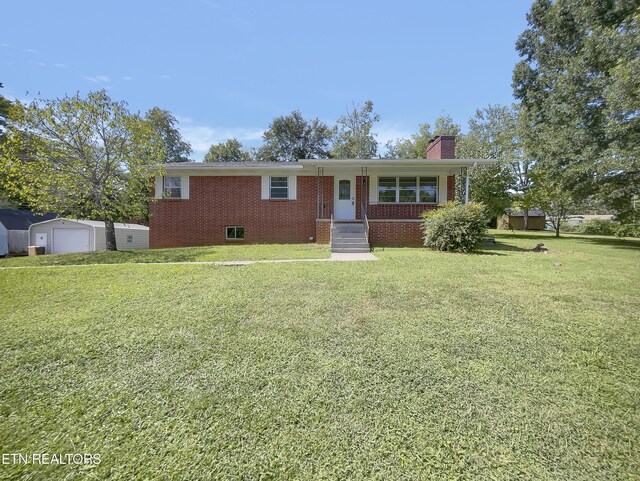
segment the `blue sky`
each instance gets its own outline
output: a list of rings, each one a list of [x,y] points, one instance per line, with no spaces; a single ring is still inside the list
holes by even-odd
[[[261,134],[272,118],[299,109],[305,117],[318,117],[331,124],[352,104],[371,99],[382,120],[377,127],[379,142],[412,134],[421,122],[432,122],[445,112],[463,125],[479,106],[512,103],[511,72],[518,58],[514,48],[515,40],[524,29],[531,0],[319,1],[166,0],[146,1],[23,1],[5,2],[0,37],[0,82],[4,83],[3,95],[24,100],[33,99],[37,93],[48,98],[105,88],[113,98],[128,101],[131,110],[143,112],[156,105],[169,110],[179,119],[182,132],[195,149],[193,157],[200,160],[209,145],[233,136],[247,145],[259,145]]]

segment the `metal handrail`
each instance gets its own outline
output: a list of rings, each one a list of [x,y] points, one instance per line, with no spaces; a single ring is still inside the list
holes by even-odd
[[[330,246],[333,247],[333,239],[334,223],[334,219],[333,214],[331,214],[330,231]]]
[[[366,210],[365,208],[361,206],[361,218],[364,228],[367,243],[368,241],[369,243],[369,224],[368,219],[366,214]]]

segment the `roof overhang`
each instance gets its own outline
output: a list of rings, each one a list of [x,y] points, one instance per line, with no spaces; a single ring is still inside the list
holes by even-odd
[[[303,159],[299,160],[300,164],[305,165],[322,167],[327,166],[368,167],[436,167],[440,168],[461,167],[470,167],[474,165],[487,165],[499,162],[495,159],[383,159]]]
[[[303,165],[301,165],[297,162],[282,162],[264,163],[242,162],[224,163],[206,162],[190,162],[188,163],[165,164],[160,166],[150,167],[150,172],[156,172],[161,170],[167,172],[175,171],[202,172],[231,171],[236,171],[240,170],[245,171],[274,170],[292,170],[303,169]]]
[[[184,175],[259,175],[277,171],[285,172],[290,175],[316,175],[318,168],[323,167],[328,169],[323,172],[327,175],[331,172],[360,172],[362,168],[371,168],[378,172],[410,171],[450,173],[458,173],[460,168],[494,164],[498,161],[494,159],[301,159],[296,162],[234,162],[224,163],[194,162],[167,164],[149,168],[152,173],[160,171]]]

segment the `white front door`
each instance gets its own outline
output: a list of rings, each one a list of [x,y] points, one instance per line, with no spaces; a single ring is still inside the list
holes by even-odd
[[[355,177],[351,176],[334,176],[334,218],[338,220],[355,220],[355,196],[356,192]]]

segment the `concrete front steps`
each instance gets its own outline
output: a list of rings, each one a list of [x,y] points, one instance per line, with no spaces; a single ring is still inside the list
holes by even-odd
[[[366,253],[370,252],[370,247],[367,240],[364,227],[362,223],[335,223],[332,237],[331,250],[332,253]]]

